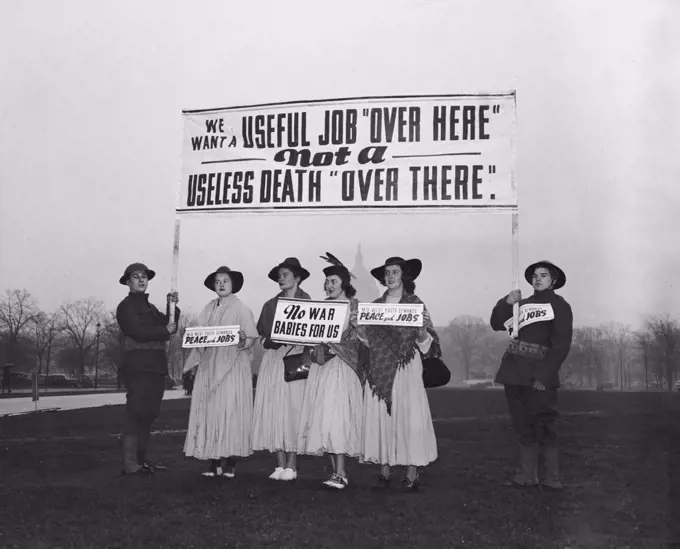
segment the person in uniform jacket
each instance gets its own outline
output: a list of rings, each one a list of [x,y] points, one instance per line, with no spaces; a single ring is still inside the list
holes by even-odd
[[[533,286],[534,294],[522,300],[520,290],[514,290],[498,301],[492,312],[490,323],[494,330],[512,332],[513,316],[513,304],[519,301],[518,339],[510,339],[494,381],[503,385],[513,427],[518,437],[520,453],[520,472],[515,476],[510,484],[525,486],[539,485],[537,466],[539,446],[544,447],[545,477],[542,485],[549,489],[562,490],[562,485],[559,472],[559,456],[557,438],[557,391],[560,385],[559,371],[570,350],[572,339],[573,317],[570,305],[554,291],[566,285],[566,275],[560,268],[548,261],[541,261],[528,266],[525,272],[525,279]]]
[[[170,304],[179,300],[176,292],[167,294],[167,309],[165,315],[148,301],[147,287],[150,280],[154,278],[155,272],[141,263],[133,263],[126,268],[119,282],[129,287],[129,293],[117,307],[116,316],[123,335],[124,356],[121,376],[126,389],[126,423],[121,437],[124,467],[123,473],[127,475],[146,474],[166,468],[152,463],[146,458],[152,424],[159,414],[165,387],[165,378],[168,373],[166,345],[172,334],[176,333],[180,314],[179,308],[175,308],[174,318],[170,320]]]

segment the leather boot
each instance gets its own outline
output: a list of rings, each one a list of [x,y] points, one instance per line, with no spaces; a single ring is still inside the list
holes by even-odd
[[[143,467],[137,462],[137,435],[123,434],[121,437],[121,442],[124,468],[123,469],[123,475],[134,475],[143,472]]]
[[[519,444],[520,471],[514,477],[512,481],[514,485],[523,486],[538,486],[537,453],[537,444],[523,445]]]
[[[563,489],[563,485],[561,481],[559,469],[559,449],[558,445],[546,445],[544,448],[545,476],[542,485],[549,490],[560,491]]]

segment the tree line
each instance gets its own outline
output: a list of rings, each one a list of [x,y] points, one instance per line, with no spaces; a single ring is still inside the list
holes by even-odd
[[[13,364],[13,371],[35,371],[40,374],[61,373],[74,377],[93,374],[97,364],[100,377],[115,377],[122,363],[122,337],[113,311],[107,311],[102,301],[93,297],[64,303],[52,312],[42,311],[31,294],[25,289],[6,290],[0,301],[0,365]],[[620,390],[673,388],[680,356],[680,325],[677,320],[666,314],[647,318],[638,330],[617,322],[575,328],[571,351],[561,371],[563,385],[579,388],[615,388]],[[486,319],[462,314],[453,319],[445,327],[438,327],[445,361],[452,371],[452,380],[487,379],[492,377],[498,366],[508,340],[507,334],[493,331]],[[168,349],[170,375],[180,380],[185,352],[180,345],[184,331],[195,317],[185,312],[181,318],[178,334],[170,339]],[[256,370],[263,351],[257,345],[253,364]]]

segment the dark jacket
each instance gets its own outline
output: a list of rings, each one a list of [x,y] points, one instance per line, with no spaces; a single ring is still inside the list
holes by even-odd
[[[162,314],[155,306],[148,301],[148,294],[130,292],[126,298],[118,305],[116,313],[117,320],[123,335],[124,358],[123,367],[127,372],[134,371],[146,371],[161,374],[168,374],[167,365],[166,344],[171,335],[166,328],[169,317],[169,305],[166,310],[166,314]],[[179,323],[180,309],[175,307],[175,322]]]
[[[496,377],[496,382],[507,385],[532,385],[536,379],[549,388],[556,388],[560,387],[559,370],[569,352],[572,340],[573,317],[570,305],[552,290],[545,290],[520,301],[520,312],[523,305],[544,304],[549,317],[551,308],[554,320],[541,320],[542,310],[532,318],[526,318],[520,324],[517,341],[540,345],[545,353],[544,357],[536,356],[528,356],[511,352],[507,349],[503,356]],[[499,300],[492,312],[490,323],[495,331],[507,330],[505,322],[512,321],[513,307],[506,302],[507,295]]]

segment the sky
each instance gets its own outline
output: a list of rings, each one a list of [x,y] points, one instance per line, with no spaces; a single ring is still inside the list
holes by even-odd
[[[677,278],[680,266],[675,240],[680,231],[680,108],[680,55],[680,3],[675,1],[455,0],[347,0],[332,9],[312,0],[242,2],[150,0],[146,1],[30,0],[0,5],[0,289],[27,288],[44,310],[55,310],[61,303],[94,295],[112,311],[127,292],[117,281],[127,264],[140,260],[159,273],[149,286],[152,301],[160,305],[171,284],[176,191],[181,171],[182,110],[297,100],[383,95],[448,94],[517,91],[516,165],[519,202],[519,256],[521,268],[539,259],[551,259],[567,272],[567,285],[560,292],[572,306],[577,326],[615,321],[637,327],[647,315],[680,312]],[[388,256],[419,257],[424,265],[416,289],[439,326],[461,314],[488,318],[493,304],[513,287],[511,224],[509,215],[448,214],[195,216],[181,218],[178,288],[181,308],[196,313],[215,295],[202,286],[204,278],[221,264],[244,273],[245,285],[239,296],[257,316],[263,303],[279,290],[266,273],[287,256],[297,256],[313,275],[303,286],[314,298],[323,298],[320,254],[330,251],[352,267],[359,242],[368,268],[379,266]]]

